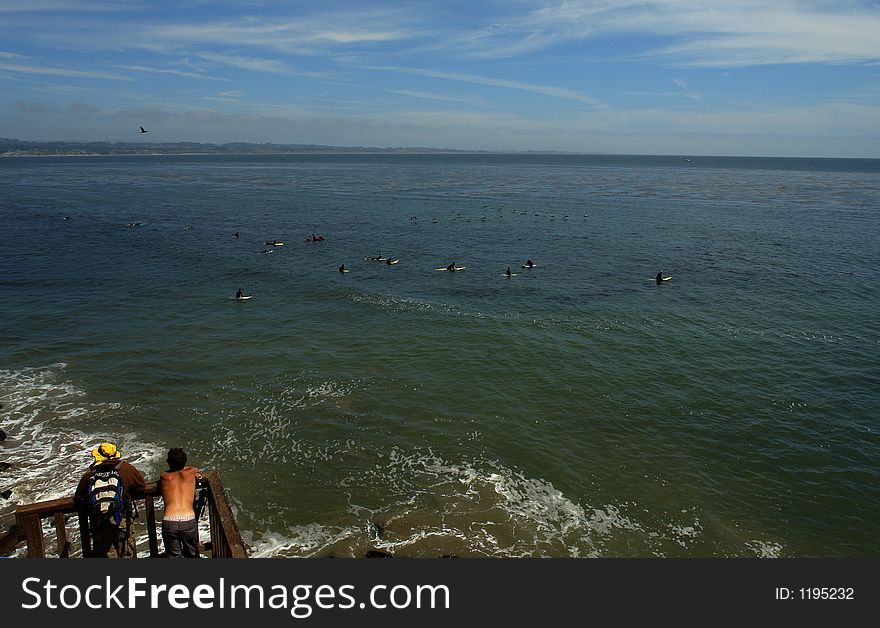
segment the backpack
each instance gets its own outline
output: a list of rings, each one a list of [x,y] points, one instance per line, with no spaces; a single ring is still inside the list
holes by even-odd
[[[94,470],[88,481],[87,494],[90,520],[93,527],[120,526],[126,514],[126,506],[127,498],[121,476],[116,465],[108,469]]]

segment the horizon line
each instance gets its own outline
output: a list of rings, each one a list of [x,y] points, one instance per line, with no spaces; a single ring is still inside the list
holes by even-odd
[[[424,146],[377,146],[285,143],[275,142],[234,141],[219,143],[181,140],[177,142],[155,142],[132,140],[75,140],[69,139],[47,140],[23,140],[16,138],[0,137],[0,143],[8,142],[29,145],[36,149],[40,145],[63,144],[77,144],[85,146],[97,144],[119,145],[129,147],[171,147],[187,144],[198,146],[212,146],[221,148],[233,145],[270,146],[285,148],[298,147],[302,148],[323,149],[339,153],[352,152],[385,152],[435,154],[451,153],[468,154],[514,155],[531,154],[577,156],[646,157],[705,158],[805,159],[868,160],[880,160],[880,157],[858,157],[783,155],[674,153],[617,153],[604,151],[592,152],[539,149],[505,150],[447,148]],[[279,154],[279,152],[253,153],[236,153],[231,150],[229,154]],[[11,157],[17,156],[0,152],[0,156]],[[288,154],[297,154],[296,150],[287,150]],[[189,155],[211,154],[194,152]]]

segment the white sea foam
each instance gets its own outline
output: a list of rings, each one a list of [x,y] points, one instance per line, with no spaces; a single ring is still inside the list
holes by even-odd
[[[427,448],[409,450],[393,445],[367,451],[355,439],[305,440],[297,430],[302,411],[346,398],[370,382],[326,380],[305,373],[289,382],[258,384],[256,402],[243,417],[240,409],[218,417],[203,449],[211,454],[205,466],[250,465],[257,459],[266,464],[305,467],[354,454],[360,459],[374,455],[375,463],[339,481],[339,488],[348,495],[348,512],[332,523],[314,522],[289,527],[257,519],[243,534],[252,556],[359,556],[369,549],[379,549],[400,556],[436,556],[442,554],[481,556],[612,556],[633,539],[644,552],[670,542],[692,549],[700,544],[704,529],[695,515],[669,522],[665,517],[653,524],[636,522],[624,513],[633,510],[625,504],[595,503],[572,499],[543,478],[531,477],[494,459],[452,460]],[[2,449],[14,466],[3,474],[4,484],[15,491],[5,514],[10,515],[13,505],[70,495],[89,460],[88,452],[101,439],[116,438],[129,458],[143,470],[158,469],[166,448],[144,442],[137,434],[121,430],[116,434],[95,434],[79,427],[86,418],[90,426],[105,419],[109,426],[127,408],[121,403],[93,403],[86,393],[64,380],[64,363],[36,369],[0,372],[0,398],[8,417],[4,426],[12,434]],[[779,544],[751,541],[746,549],[757,556],[778,556],[783,548]],[[364,506],[361,488],[365,486],[381,487],[379,500]],[[252,508],[244,496],[228,495],[239,510]],[[49,552],[54,534],[46,527]],[[203,539],[208,535],[206,520],[201,524]],[[147,547],[144,534],[139,546]]]
[[[67,364],[59,363],[42,367],[0,371],[0,401],[3,405],[3,428],[8,434],[7,440],[1,444],[4,457],[12,466],[2,472],[2,488],[12,490],[12,497],[0,505],[0,516],[4,529],[11,521],[12,513],[17,505],[71,496],[83,472],[92,461],[90,451],[100,442],[110,440],[117,443],[127,459],[150,476],[164,458],[164,448],[143,439],[140,435],[119,426],[117,418],[125,409],[121,403],[97,403],[89,401],[87,393],[63,379]],[[80,427],[85,423],[91,425],[102,421],[108,428],[100,433]]]
[[[639,526],[631,521],[612,505],[585,507],[569,499],[545,480],[527,477],[496,462],[452,463],[429,451],[407,452],[394,446],[375,468],[363,475],[348,477],[340,485],[351,490],[370,482],[381,482],[390,493],[388,504],[378,508],[368,508],[357,503],[358,498],[351,494],[350,513],[362,523],[348,527],[326,527],[316,524],[295,529],[281,536],[273,531],[249,538],[258,555],[316,555],[334,546],[355,555],[370,547],[399,555],[437,555],[444,553],[493,556],[600,555],[603,542],[622,530],[639,530]],[[378,533],[373,521],[381,521],[382,534]]]
[[[243,532],[243,539],[249,549],[249,556],[256,558],[320,556],[327,548],[343,543],[357,536],[360,529],[353,527],[339,527],[322,525],[316,523],[289,528],[284,534],[267,530],[257,535],[251,532]]]
[[[351,397],[357,389],[368,384],[360,380],[333,380],[321,379],[309,373],[305,373],[285,382],[258,382],[253,385],[256,391],[246,403],[227,409],[217,408],[212,415],[209,429],[202,435],[195,435],[194,446],[206,455],[205,466],[250,465],[255,458],[266,464],[284,464],[295,461],[301,464],[331,461],[335,456],[345,453],[355,446],[354,441],[335,439],[325,442],[313,442],[302,437],[298,422],[312,416],[311,410],[318,408],[325,412],[346,414],[351,404]]]
[[[756,557],[763,558],[779,558],[783,549],[782,545],[776,542],[756,540],[753,540],[746,543],[746,547],[753,552]]]

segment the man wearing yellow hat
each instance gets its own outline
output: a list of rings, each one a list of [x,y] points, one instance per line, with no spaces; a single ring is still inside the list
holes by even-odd
[[[102,443],[91,452],[94,460],[80,481],[75,494],[76,503],[88,513],[92,542],[92,550],[88,557],[136,558],[136,544],[131,532],[132,506],[132,491],[143,491],[145,487],[144,475],[131,464],[121,458],[121,453],[114,443]]]

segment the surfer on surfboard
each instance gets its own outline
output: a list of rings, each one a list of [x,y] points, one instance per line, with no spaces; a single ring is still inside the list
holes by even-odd
[[[236,294],[235,298],[237,299],[241,299],[246,296],[245,295],[242,289],[239,288]]]

